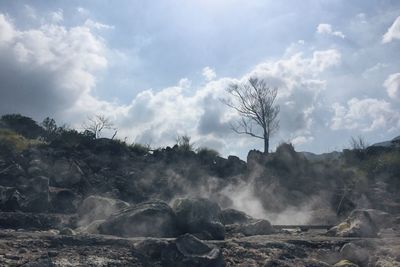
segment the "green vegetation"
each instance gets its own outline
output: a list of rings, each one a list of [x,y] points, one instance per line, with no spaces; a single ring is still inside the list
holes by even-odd
[[[35,145],[41,144],[42,143],[38,140],[34,139],[28,139],[21,135],[9,129],[1,129],[0,127],[0,149],[1,149],[10,153],[19,153],[29,148],[30,146]]]

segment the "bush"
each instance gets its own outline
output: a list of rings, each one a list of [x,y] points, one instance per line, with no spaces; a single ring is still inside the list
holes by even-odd
[[[192,142],[191,144],[190,141],[191,137],[187,135],[181,135],[183,136],[178,136],[176,140],[179,150],[185,152],[193,151],[194,149]]]
[[[31,139],[35,139],[43,135],[44,131],[44,129],[40,126],[32,119],[28,117],[23,116],[19,114],[8,114],[3,116],[2,115],[1,120],[6,127],[23,136],[26,138]]]
[[[221,155],[220,154],[218,151],[217,151],[213,149],[205,147],[201,147],[196,150],[196,151],[198,155],[202,158],[215,158]]]
[[[30,146],[40,144],[40,142],[41,141],[28,139],[21,135],[11,130],[7,129],[0,129],[0,148],[2,151],[6,151],[13,154],[15,153],[19,153],[29,148]]]
[[[140,156],[143,156],[148,154],[150,150],[150,146],[148,145],[143,145],[139,143],[133,143],[133,144],[129,146],[131,150],[131,151]]]

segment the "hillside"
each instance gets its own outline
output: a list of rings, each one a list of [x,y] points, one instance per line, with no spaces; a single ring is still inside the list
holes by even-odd
[[[312,247],[311,243],[319,242],[330,251],[354,241],[345,239],[357,236],[357,245],[381,257],[375,248],[358,243],[358,239],[370,236],[381,236],[379,218],[384,218],[394,232],[398,227],[400,208],[400,149],[397,145],[348,150],[321,155],[295,151],[291,144],[283,144],[267,156],[255,150],[249,152],[246,163],[235,156],[220,157],[216,151],[205,148],[195,150],[188,142],[178,142],[175,146],[155,149],[138,144],[128,144],[119,140],[96,138],[92,133],[57,127],[54,121],[50,124],[39,124],[31,119],[20,115],[5,115],[0,120],[0,226],[3,240],[22,239],[16,247],[36,239],[47,244],[73,244],[81,249],[92,244],[98,249],[109,247],[111,257],[121,257],[115,249],[120,246],[129,246],[136,254],[130,259],[112,262],[103,258],[104,264],[129,265],[145,266],[144,262],[160,261],[163,266],[173,266],[170,253],[182,253],[181,257],[188,257],[189,266],[204,266],[206,260],[181,251],[181,246],[213,252],[213,264],[235,266],[234,261],[271,262],[274,267],[273,262],[299,264],[308,262],[309,266],[323,266],[323,252]],[[327,234],[309,232],[309,237],[300,231],[289,232],[273,225],[318,225],[333,226],[343,221],[347,222],[345,235],[343,226],[330,229]],[[2,264],[18,265],[23,261],[35,261],[40,253],[31,251],[26,255],[0,258]],[[161,237],[156,243],[142,243],[143,240],[127,241],[127,237]],[[282,245],[265,244],[262,237],[250,239],[254,236],[267,234]],[[340,241],[316,240],[325,234],[343,237]],[[243,259],[232,252],[239,253],[238,246],[250,253]],[[266,255],[251,254],[253,246],[265,251]],[[6,253],[19,254],[8,245],[2,243]],[[68,247],[72,263],[77,248]],[[168,247],[166,259],[159,255],[164,246]],[[344,255],[335,255],[327,264],[332,264]],[[179,252],[170,251],[172,244],[177,244]],[[166,237],[179,237],[174,241],[162,241]],[[151,246],[155,254],[149,255],[147,246]],[[9,229],[25,229],[26,233],[14,231]],[[200,240],[226,240],[221,243]],[[44,254],[48,245],[39,246]],[[234,244],[230,240],[235,237],[241,239]],[[42,235],[32,230],[45,231]],[[45,264],[23,266],[49,266]],[[49,231],[58,231],[55,236]],[[389,242],[388,246],[398,246]],[[92,261],[85,258],[86,264]],[[353,220],[359,221],[353,226]],[[359,265],[365,264],[365,258]]]

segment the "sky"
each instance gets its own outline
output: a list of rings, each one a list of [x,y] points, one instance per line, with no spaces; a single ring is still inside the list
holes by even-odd
[[[118,130],[117,138],[156,147],[173,145],[178,135],[189,135],[195,146],[217,149],[224,156],[232,154],[245,159],[249,149],[263,149],[263,141],[234,133],[229,126],[239,118],[235,112],[221,102],[230,84],[243,82],[250,77],[260,77],[278,89],[277,103],[280,107],[280,129],[271,139],[272,149],[282,142],[292,142],[296,150],[323,153],[348,147],[351,136],[362,136],[369,144],[400,136],[400,2],[395,0],[353,0],[313,0],[293,1],[220,0],[94,1],[44,1],[0,0],[0,114],[19,113],[41,121],[48,116],[56,119],[57,123],[80,129],[90,116],[103,115],[109,118]]]

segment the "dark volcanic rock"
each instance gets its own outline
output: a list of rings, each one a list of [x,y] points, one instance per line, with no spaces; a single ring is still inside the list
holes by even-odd
[[[23,168],[18,164],[12,164],[1,170],[0,171],[0,185],[13,187],[17,185],[20,180],[25,176],[25,172]]]
[[[174,212],[166,203],[159,201],[153,201],[132,206],[114,214],[110,217],[102,224],[99,227],[100,233],[120,236],[125,237],[136,237],[140,236],[151,237],[173,237],[177,235],[176,218]]]
[[[0,210],[3,211],[15,211],[20,210],[20,209],[23,204],[23,197],[17,189],[13,187],[8,187],[0,186]]]
[[[225,209],[220,212],[220,217],[222,224],[226,225],[233,224],[241,224],[250,222],[253,218],[245,213],[244,212],[233,209]]]
[[[195,198],[191,199],[178,199],[174,202],[173,207],[177,218],[178,226],[181,232],[194,234],[197,235],[203,239],[218,239],[216,240],[224,239],[225,235],[225,229],[221,222],[220,218],[220,214],[221,210],[218,204],[207,199],[203,198]]]
[[[74,213],[77,211],[77,207],[79,199],[80,199],[78,195],[71,190],[70,189],[62,188],[50,187],[50,194],[51,210],[52,212],[70,214],[70,213]]]
[[[203,267],[212,266],[214,267],[225,266],[223,256],[220,249],[212,245],[207,244],[190,234],[186,234],[179,237],[174,241],[170,241],[154,239],[148,239],[141,242],[134,247],[150,258],[159,260],[161,266],[172,267]]]

